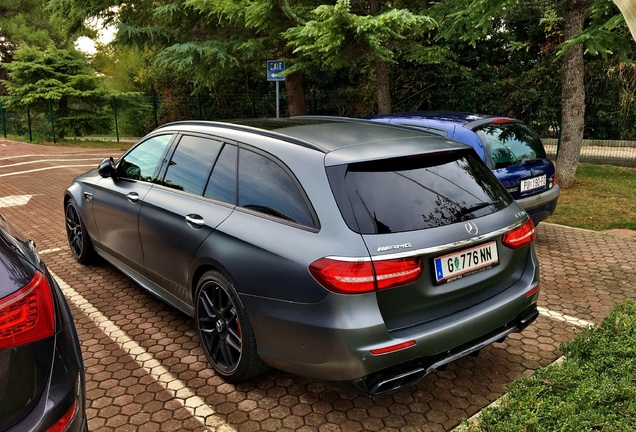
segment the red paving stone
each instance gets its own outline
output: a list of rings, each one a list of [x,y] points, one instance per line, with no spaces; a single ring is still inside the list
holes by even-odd
[[[578,326],[542,315],[521,334],[511,334],[506,341],[483,349],[479,356],[463,358],[424,378],[418,385],[389,394],[372,398],[351,392],[329,383],[315,381],[274,370],[252,381],[236,385],[227,384],[210,368],[200,347],[193,321],[147,293],[106,262],[85,268],[74,261],[66,244],[62,203],[63,191],[75,176],[86,171],[87,167],[56,168],[20,175],[3,175],[18,171],[67,165],[97,164],[101,158],[111,154],[117,156],[117,151],[38,146],[0,140],[0,197],[15,195],[34,195],[26,206],[0,208],[3,214],[37,243],[40,250],[54,250],[42,255],[49,268],[118,328],[137,346],[149,353],[159,366],[143,367],[137,355],[121,347],[79,307],[71,303],[84,355],[87,383],[87,410],[90,431],[199,431],[203,430],[236,431],[443,431],[451,429],[502,395],[513,380],[532,374],[536,368],[548,365],[560,356],[559,345],[573,337]],[[597,323],[605,316],[615,301],[635,296],[636,278],[636,238],[581,230],[544,223],[538,227],[537,250],[541,265],[541,293],[539,305],[550,311]],[[194,394],[211,410],[197,416],[184,406],[191,402]],[[20,162],[54,158],[67,160],[8,166]],[[158,381],[153,373],[161,370],[167,371]],[[95,161],[72,161],[91,156]],[[40,155],[8,159],[20,155]]]

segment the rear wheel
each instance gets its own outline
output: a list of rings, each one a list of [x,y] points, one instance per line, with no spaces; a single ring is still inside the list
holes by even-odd
[[[73,255],[77,261],[83,264],[89,264],[94,260],[95,252],[91,241],[77,207],[73,200],[69,200],[66,206],[65,213],[66,227],[67,237],[70,249]]]
[[[246,380],[261,374],[266,371],[267,367],[258,356],[254,334],[248,316],[239,301],[236,293],[230,281],[220,273],[213,270],[204,274],[199,282],[196,293],[196,306],[195,317],[197,328],[205,354],[215,370],[229,382],[238,382]]]

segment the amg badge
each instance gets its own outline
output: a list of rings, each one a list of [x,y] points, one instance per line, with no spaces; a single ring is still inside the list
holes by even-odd
[[[391,250],[395,250],[407,248],[411,248],[413,244],[409,243],[405,243],[403,244],[384,246],[378,247],[377,252],[382,252]]]

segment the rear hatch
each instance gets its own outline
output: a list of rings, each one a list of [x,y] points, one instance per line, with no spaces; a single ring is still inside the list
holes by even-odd
[[[389,332],[404,330],[468,308],[502,292],[520,279],[527,264],[530,248],[514,249],[504,244],[509,233],[526,227],[527,215],[514,201],[471,148],[365,162],[351,163],[344,167],[331,167],[328,171],[332,188],[339,185],[346,190],[346,194],[334,192],[348,226],[363,236],[377,272],[382,263],[407,259],[421,265],[421,273],[415,281],[402,286],[382,288],[378,279],[377,301]]]
[[[473,129],[483,143],[486,154],[486,161],[498,179],[515,199],[526,198],[546,191],[555,185],[555,169],[553,164],[547,157],[542,142],[536,133],[522,122],[506,119],[496,119],[491,122],[479,125]]]

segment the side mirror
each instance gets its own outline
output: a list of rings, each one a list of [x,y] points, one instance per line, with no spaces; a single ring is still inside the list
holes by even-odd
[[[98,170],[99,175],[104,178],[113,177],[111,178],[116,178],[117,174],[117,170],[114,161],[113,157],[108,157],[103,160],[99,165]]]

